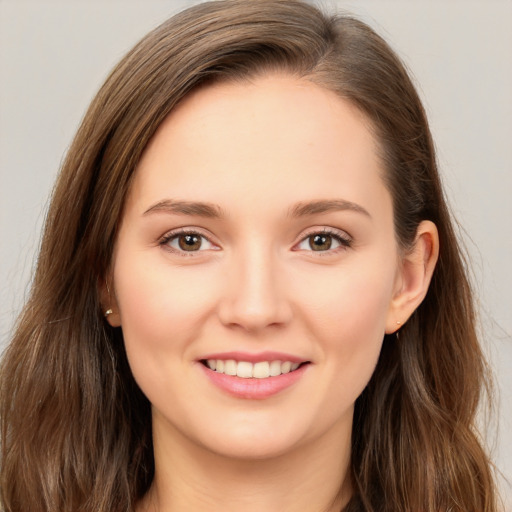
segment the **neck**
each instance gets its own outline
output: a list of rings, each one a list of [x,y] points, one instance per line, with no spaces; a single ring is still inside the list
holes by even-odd
[[[156,428],[154,434],[155,464],[155,477],[151,488],[138,509],[139,512],[190,512],[200,510],[216,511],[276,512],[339,512],[348,501],[351,491],[349,471],[350,453],[350,431],[343,436],[338,430],[328,433],[321,439],[311,444],[306,443],[282,455],[261,459],[228,458],[196,445],[176,431],[172,436],[165,435]]]

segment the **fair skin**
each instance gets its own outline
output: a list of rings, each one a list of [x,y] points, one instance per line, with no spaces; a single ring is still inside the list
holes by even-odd
[[[155,480],[139,510],[164,512],[211,511],[329,512],[339,510],[350,497],[349,462],[354,402],[371,378],[385,333],[393,333],[413,312],[425,295],[436,260],[438,243],[434,224],[421,222],[413,249],[405,254],[398,248],[394,234],[392,201],[382,179],[383,171],[368,124],[360,112],[338,96],[310,82],[285,75],[269,75],[244,83],[225,83],[202,88],[189,95],[162,124],[145,151],[128,197],[113,258],[113,294],[103,293],[104,306],[114,309],[107,321],[122,328],[129,362],[135,379],[152,404]],[[284,373],[280,376],[269,376],[272,364]],[[243,376],[226,375],[229,364]]]

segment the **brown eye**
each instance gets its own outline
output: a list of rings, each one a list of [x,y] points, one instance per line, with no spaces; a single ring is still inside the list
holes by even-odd
[[[332,245],[332,236],[328,234],[315,234],[307,238],[310,248],[314,251],[325,251],[330,249]]]
[[[170,234],[161,241],[161,245],[166,246],[173,250],[175,252],[183,254],[186,253],[202,252],[206,250],[215,250],[219,249],[205,236],[192,231],[188,232],[181,232],[173,234]]]
[[[348,235],[341,231],[339,232],[331,232],[326,230],[322,230],[311,234],[302,239],[300,243],[296,246],[295,250],[319,252],[334,253],[339,249],[344,248],[350,248],[352,245],[352,240]]]
[[[201,248],[202,242],[202,237],[195,234],[185,234],[183,235],[179,235],[178,240],[178,244],[180,249],[184,251],[197,251]]]

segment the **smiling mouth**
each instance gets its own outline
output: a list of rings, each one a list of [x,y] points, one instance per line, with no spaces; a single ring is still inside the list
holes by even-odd
[[[200,360],[202,364],[211,370],[221,374],[240,377],[246,379],[254,378],[255,379],[264,379],[290,373],[309,363],[309,360],[302,363],[276,360],[272,361],[262,361],[254,363],[246,361],[238,361],[231,359],[227,360],[219,359],[209,359],[207,360]]]

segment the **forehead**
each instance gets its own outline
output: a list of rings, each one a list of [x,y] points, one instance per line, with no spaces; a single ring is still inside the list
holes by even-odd
[[[212,201],[233,200],[234,195],[243,194],[248,201],[253,190],[261,199],[263,194],[269,200],[278,200],[284,190],[296,192],[296,200],[308,200],[305,196],[348,195],[350,200],[357,200],[363,188],[378,195],[383,193],[382,168],[378,155],[377,145],[366,117],[355,107],[332,92],[308,81],[285,75],[262,76],[243,83],[220,83],[200,88],[184,98],[161,125],[147,147],[137,169],[130,198],[146,202],[158,199],[164,192],[173,197],[177,194],[184,199]]]

